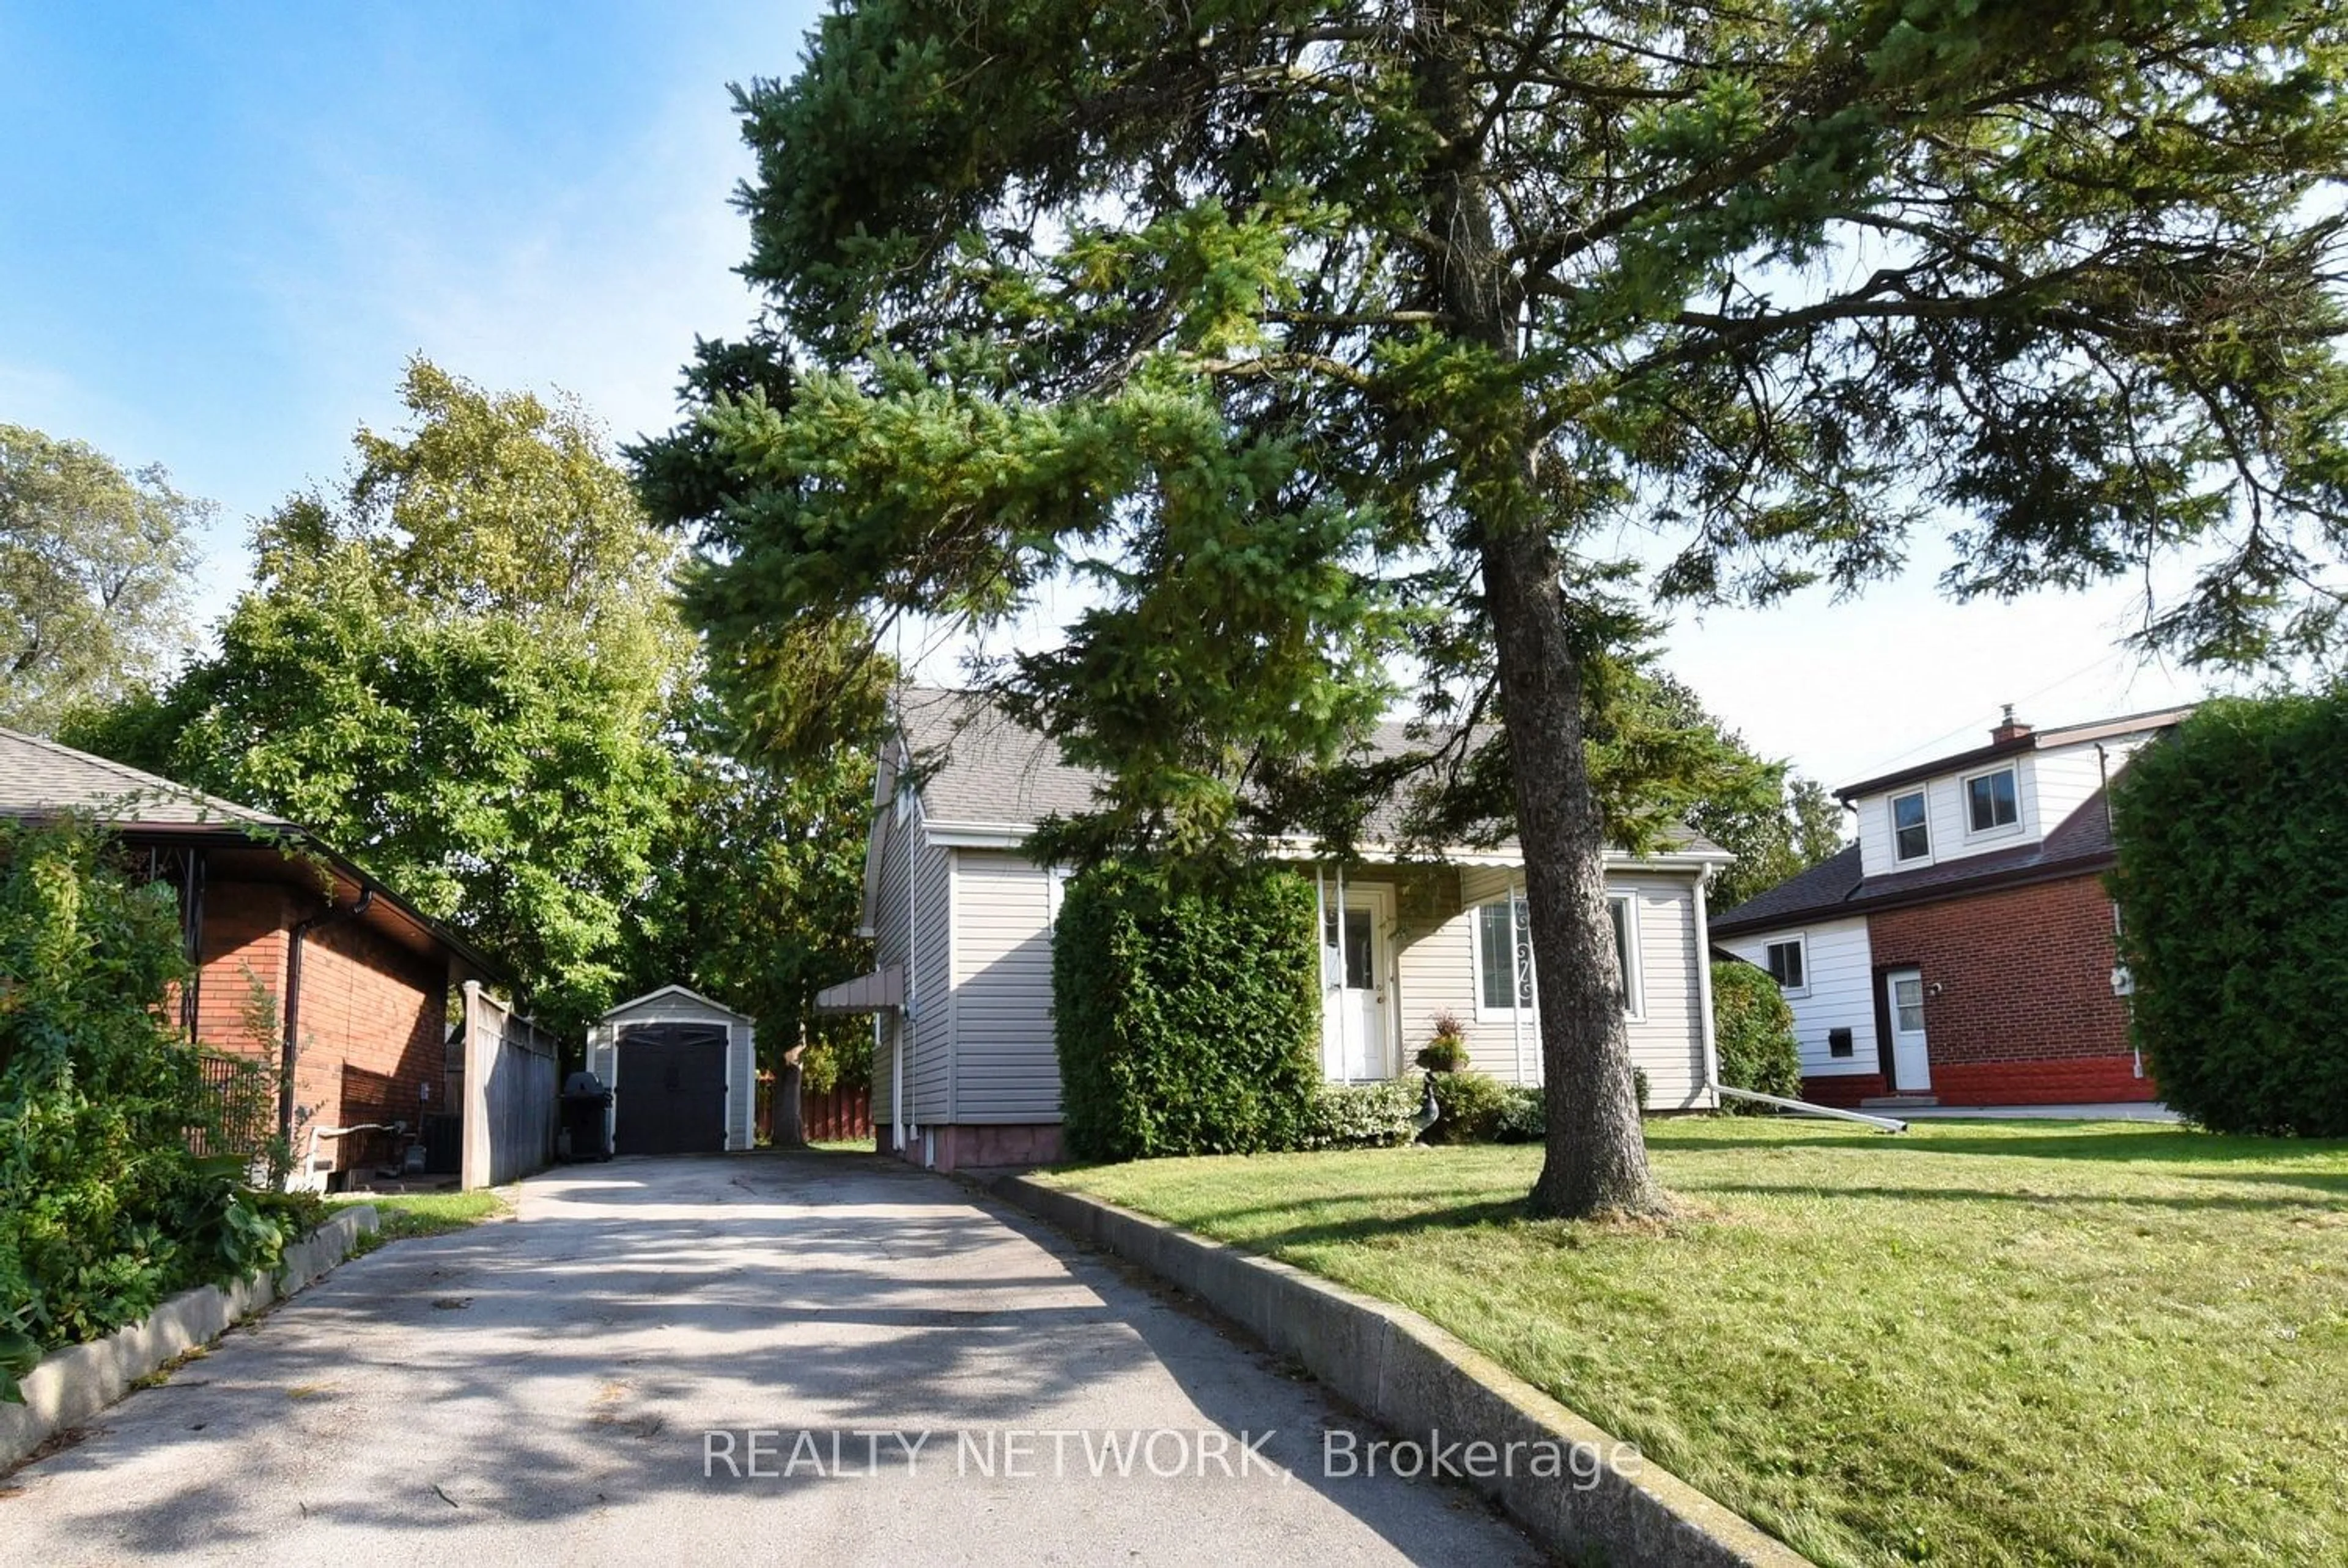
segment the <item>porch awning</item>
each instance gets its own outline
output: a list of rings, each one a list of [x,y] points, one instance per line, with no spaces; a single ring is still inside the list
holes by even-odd
[[[903,1006],[902,967],[892,964],[881,969],[819,990],[814,1001],[814,1011],[822,1014],[850,1014],[877,1011]]]

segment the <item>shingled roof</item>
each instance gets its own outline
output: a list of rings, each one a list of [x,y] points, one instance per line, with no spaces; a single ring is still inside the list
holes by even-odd
[[[240,850],[252,839],[266,840],[272,856],[297,853],[332,872],[340,897],[355,900],[363,888],[375,893],[366,918],[384,929],[407,932],[415,940],[427,940],[458,955],[481,974],[510,982],[504,968],[479,951],[472,943],[425,915],[368,873],[295,823],[42,737],[0,727],[0,817],[36,820],[69,812],[85,813],[127,838],[228,845]]]
[[[41,737],[0,727],[0,815],[31,818],[69,811],[88,813],[119,827],[149,825],[179,828],[238,824],[283,829],[293,825],[283,819]]]
[[[1993,852],[1960,857],[1911,870],[1862,877],[1859,845],[1849,845],[1829,859],[1710,919],[1714,936],[1746,934],[1784,927],[1807,920],[1859,915],[1874,909],[1929,902],[2006,885],[2086,874],[2108,866],[2115,858],[2106,794],[2099,789],[2039,841]]]
[[[1073,815],[1094,808],[1098,773],[1068,763],[1048,738],[1019,723],[981,694],[919,687],[905,693],[899,705],[899,728],[921,772],[922,805],[928,816],[938,823],[1025,831],[1049,815]],[[1365,743],[1372,758],[1391,757],[1428,747],[1400,722],[1378,724]],[[1406,803],[1395,798],[1378,804],[1364,825],[1371,843],[1392,842],[1400,836]],[[1694,830],[1682,827],[1664,846],[1664,853],[1725,856],[1726,852]],[[1510,835],[1495,847],[1512,852],[1517,841]]]

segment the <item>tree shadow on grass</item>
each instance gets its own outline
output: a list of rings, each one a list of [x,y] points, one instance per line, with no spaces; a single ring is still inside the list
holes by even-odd
[[[2216,1211],[2255,1213],[2333,1208],[2348,1196],[2348,1184],[2331,1179],[2313,1179],[2320,1183],[2308,1195],[2260,1197],[2235,1195],[2194,1196],[2120,1191],[2056,1192],[1970,1187],[1861,1184],[1823,1187],[1812,1183],[1769,1184],[1750,1182],[1710,1183],[1696,1190],[1706,1195],[1744,1195],[1776,1198],[1802,1195],[1898,1201],[1908,1204],[1946,1205],[1998,1204],[2046,1208],[2165,1208],[2186,1212]],[[2209,1180],[2250,1181],[2253,1176],[2205,1177]],[[2307,1185],[2287,1178],[2267,1178],[2285,1185]]]
[[[2117,1130],[2140,1123],[2084,1124],[2079,1131],[2005,1136],[1978,1135],[1849,1133],[1823,1131],[1797,1137],[1771,1138],[1766,1143],[1695,1142],[1672,1143],[1665,1151],[1672,1160],[1704,1160],[1721,1157],[1748,1158],[1762,1151],[1782,1149],[1844,1149],[1879,1153],[1893,1158],[1941,1155],[1980,1155],[2020,1159],[2066,1159],[2109,1164],[2169,1164],[2251,1163],[2320,1158],[2348,1159],[2348,1141],[2264,1138],[2181,1130],[2147,1132]]]

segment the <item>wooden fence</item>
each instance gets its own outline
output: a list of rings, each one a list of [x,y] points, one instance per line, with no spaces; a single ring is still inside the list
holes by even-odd
[[[461,1184],[466,1190],[503,1184],[550,1165],[555,1157],[560,1114],[560,1049],[556,1038],[469,979],[464,985],[465,1009]]]
[[[870,1089],[842,1087],[822,1093],[801,1091],[802,1132],[807,1140],[833,1142],[871,1139],[874,1131],[870,1114]],[[763,1071],[758,1074],[757,1091],[757,1130],[759,1144],[772,1143],[773,1076]]]

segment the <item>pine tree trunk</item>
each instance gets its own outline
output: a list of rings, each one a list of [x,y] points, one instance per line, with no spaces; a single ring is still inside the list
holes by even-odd
[[[1606,896],[1603,824],[1587,774],[1581,720],[1582,689],[1579,658],[1570,640],[1555,552],[1539,529],[1519,528],[1485,540],[1481,561],[1488,610],[1496,639],[1504,721],[1508,731],[1534,955],[1544,1081],[1546,1160],[1530,1198],[1538,1213],[1570,1217],[1665,1213],[1669,1205],[1649,1173],[1628,1049],[1622,979]]]
[[[1581,720],[1581,659],[1571,634],[1538,453],[1524,423],[1502,417],[1498,426],[1461,439],[1459,450],[1492,466],[1471,475],[1465,456],[1459,491],[1473,516],[1467,538],[1478,549],[1509,741],[1532,938],[1544,1078],[1547,1158],[1530,1199],[1537,1212],[1569,1217],[1664,1213],[1669,1205],[1649,1173],[1630,1062],[1621,975],[1604,885],[1602,818],[1588,779]],[[1496,240],[1492,179],[1477,142],[1481,112],[1467,77],[1478,47],[1458,7],[1421,0],[1411,36],[1420,42],[1414,70],[1422,101],[1450,149],[1429,171],[1427,230],[1446,241],[1435,281],[1455,334],[1486,348],[1503,364],[1517,358],[1519,292]]]

